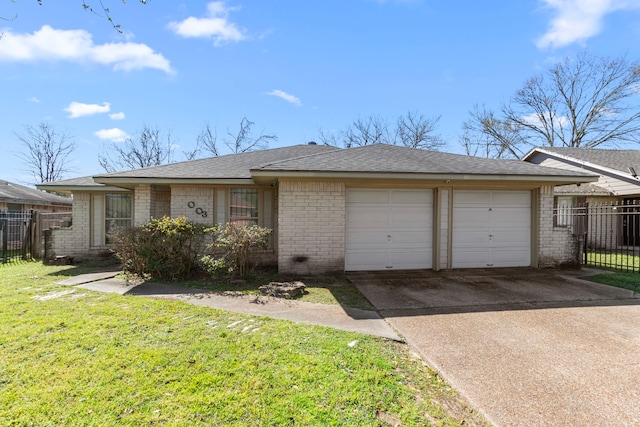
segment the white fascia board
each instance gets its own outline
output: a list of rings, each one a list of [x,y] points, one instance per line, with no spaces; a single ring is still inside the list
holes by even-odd
[[[94,177],[96,183],[118,185],[153,184],[169,185],[174,184],[180,184],[187,185],[191,184],[196,185],[252,185],[256,183],[250,178],[235,179],[231,178],[225,179],[203,178],[163,178],[141,177]]]

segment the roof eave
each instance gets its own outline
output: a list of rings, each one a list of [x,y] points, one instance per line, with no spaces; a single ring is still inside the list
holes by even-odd
[[[102,177],[98,176],[94,177],[94,181],[101,184],[119,186],[134,186],[137,184],[144,184],[167,185],[175,184],[194,185],[249,185],[256,184],[252,178],[165,178],[143,177]]]
[[[119,187],[115,186],[101,185],[55,185],[39,184],[35,187],[41,190],[60,192],[67,193],[71,193],[75,191],[90,191],[101,192],[118,191],[122,191],[123,189]]]

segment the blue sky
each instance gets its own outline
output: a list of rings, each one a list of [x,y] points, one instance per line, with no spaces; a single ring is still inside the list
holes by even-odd
[[[173,160],[181,160],[181,152],[193,147],[197,135],[208,121],[222,138],[228,129],[235,131],[244,116],[255,122],[254,129],[279,136],[271,147],[299,144],[318,139],[318,129],[330,132],[344,128],[359,117],[379,116],[391,122],[410,111],[440,118],[439,132],[447,142],[446,152],[463,152],[458,141],[459,130],[475,103],[498,109],[527,79],[543,71],[559,59],[586,49],[595,54],[640,59],[640,2],[636,0],[593,0],[443,1],[421,0],[276,1],[170,2],[151,0],[145,6],[135,1],[102,0],[124,33],[117,33],[104,18],[83,10],[81,0],[50,1],[18,0],[0,6],[0,80],[3,86],[0,107],[0,178],[25,184],[33,180],[15,154],[19,151],[15,133],[44,121],[73,137],[78,147],[70,157],[68,178],[103,173],[97,161],[106,144],[134,134],[146,124],[171,134],[176,148]]]

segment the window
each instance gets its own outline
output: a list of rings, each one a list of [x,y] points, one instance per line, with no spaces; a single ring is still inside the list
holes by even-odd
[[[563,227],[567,227],[573,225],[575,213],[576,202],[576,198],[572,196],[556,196],[554,199],[555,209],[554,222],[554,226]]]
[[[258,224],[258,217],[259,213],[258,204],[258,189],[230,189],[230,205],[229,222],[233,224],[242,225],[247,225]]]
[[[105,243],[107,244],[112,243],[111,235],[121,228],[130,228],[132,224],[131,194],[105,194],[105,213],[104,217],[105,221]]]

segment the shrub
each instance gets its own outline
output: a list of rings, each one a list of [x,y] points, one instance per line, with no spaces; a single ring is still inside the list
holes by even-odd
[[[143,276],[150,276],[155,278],[173,280],[190,277],[198,266],[198,258],[204,239],[205,226],[188,221],[186,217],[171,218],[164,217],[160,219],[153,219],[142,226],[120,231],[114,235],[114,250],[119,259],[123,262],[125,270]]]
[[[222,271],[227,273],[234,277],[244,278],[250,270],[250,263],[251,257],[257,249],[267,249],[271,231],[270,229],[254,225],[236,225],[229,223],[225,225],[220,225],[206,230],[213,234],[213,243],[208,246],[208,250],[212,251],[212,255],[204,256],[201,260],[206,270],[213,275]]]

